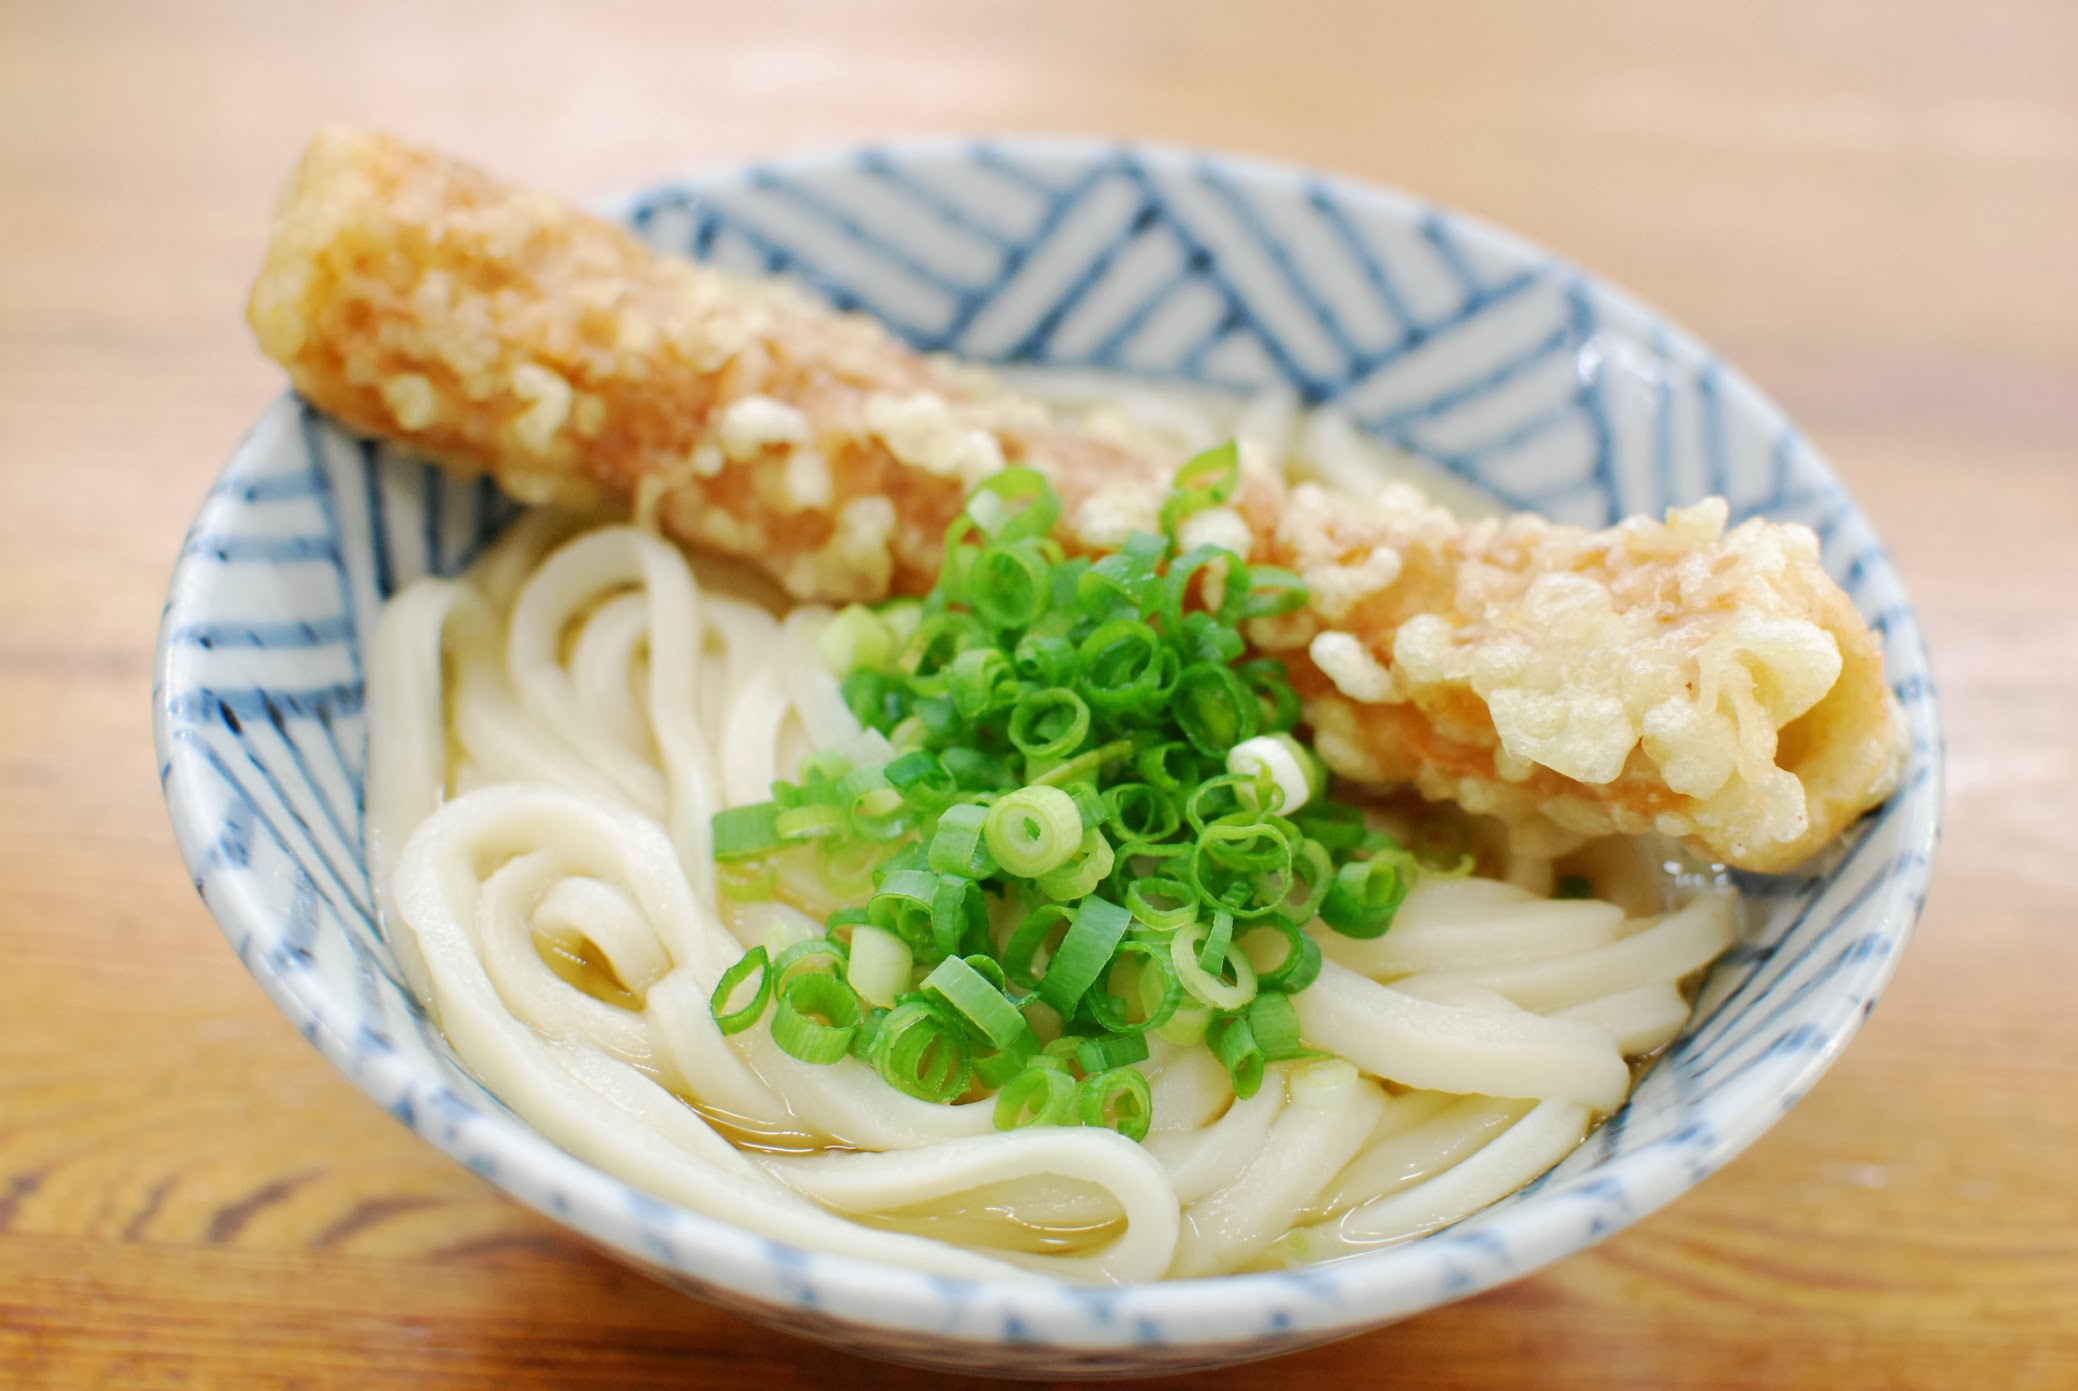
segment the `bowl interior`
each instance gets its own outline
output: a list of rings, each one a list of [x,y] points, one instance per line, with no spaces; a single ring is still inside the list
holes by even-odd
[[[385,595],[420,574],[458,570],[514,513],[486,483],[459,482],[392,448],[350,435],[290,397],[269,408],[210,493],[181,556],[167,609],[155,706],[166,796],[194,881],[248,967],[306,1036],[392,1114],[516,1197],[702,1296],[774,1323],[891,1357],[1028,1374],[1170,1370],[1258,1356],[1379,1323],[1529,1271],[1653,1210],[1742,1149],[1805,1092],[1873,1005],[1915,922],[1938,829],[1940,739],[1922,644],[1897,576],[1851,500],[1777,411],[1707,351],[1630,299],[1539,251],[1471,222],[1387,193],[1293,170],[1183,152],[1048,142],[898,145],[726,171],[644,189],[613,208],[658,247],[803,280],[839,306],[871,311],[920,347],[982,359],[1081,368],[1342,403],[1369,433],[1458,473],[1511,504],[1588,525],[1721,493],[1734,510],[1811,525],[1830,571],[1881,631],[1914,742],[1903,788],[1819,863],[1792,877],[1744,879],[1757,922],[1712,974],[1693,1024],[1589,1143],[1531,1188],[1444,1233],[1319,1270],[1109,1291],[973,1284],[895,1272],[779,1245],[647,1198],[545,1143],[464,1073],[400,981],[372,915],[361,842],[362,642]]]

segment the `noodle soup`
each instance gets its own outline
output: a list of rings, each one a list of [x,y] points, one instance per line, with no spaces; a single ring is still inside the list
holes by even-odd
[[[1476,872],[1419,874],[1382,933],[1360,939],[1311,922],[1319,974],[1291,995],[1301,1047],[1265,1063],[1251,1088],[1203,1042],[1150,1032],[1134,1071],[1148,1110],[1139,1141],[1106,1124],[998,1125],[997,1088],[979,1079],[943,1102],[904,1093],[859,1055],[808,1062],[765,1020],[725,1033],[726,977],[753,951],[773,959],[824,938],[833,914],[857,906],[798,854],[748,869],[714,860],[715,813],[762,803],[811,756],[870,745],[823,652],[830,609],[780,603],[767,584],[626,525],[592,527],[543,510],[526,515],[467,576],[414,583],[385,610],[372,660],[368,844],[384,922],[411,982],[473,1072],[563,1147],[650,1193],[792,1243],[953,1275],[1129,1283],[1330,1259],[1413,1237],[1476,1211],[1547,1171],[1623,1101],[1638,1068],[1682,1028],[1694,980],[1734,939],[1735,897],[1703,871],[1665,872],[1671,851],[1649,840],[1563,847],[1512,842],[1497,824],[1401,798],[1368,806],[1368,822]],[[1340,482],[1406,471],[1332,416],[1102,383],[1025,381],[1099,431],[1182,458],[1227,434],[1287,471]],[[994,901],[986,931],[998,951],[1017,929],[1017,914]]]

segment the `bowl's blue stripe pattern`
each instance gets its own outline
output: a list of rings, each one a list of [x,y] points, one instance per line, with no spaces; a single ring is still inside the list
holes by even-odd
[[[371,909],[360,828],[365,729],[360,651],[380,602],[401,582],[461,568],[513,513],[495,492],[343,432],[291,398],[267,412],[208,498],[183,551],[165,621],[157,712],[166,795],[196,884],[248,966],[310,1038],[398,1118],[520,1198],[711,1298],[782,1325],[894,1356],[1026,1372],[1178,1368],[1320,1339],[1514,1276],[1637,1218],[1726,1160],[1807,1089],[1886,982],[1922,902],[1939,806],[1939,736],[1924,655],[1896,574],[1851,502],[1777,412],[1706,352],[1626,298],[1549,257],[1440,211],[1315,176],[1183,153],[1008,142],[873,150],[662,185],[618,209],[659,247],[801,278],[837,304],[873,311],[924,348],[1248,389],[1289,386],[1311,402],[1340,402],[1372,433],[1448,466],[1515,503],[1591,524],[1720,492],[1738,512],[1805,521],[1820,535],[1828,567],[1888,637],[1890,664],[1916,741],[1904,789],[1819,866],[1787,879],[1746,881],[1762,920],[1707,984],[1698,1021],[1592,1143],[1517,1198],[1430,1240],[1337,1267],[1194,1286],[1032,1292],[881,1271],[763,1241],[648,1199],[540,1142],[462,1072],[396,977]]]

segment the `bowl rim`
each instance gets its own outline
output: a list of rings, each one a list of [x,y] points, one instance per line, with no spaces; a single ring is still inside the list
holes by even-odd
[[[485,1142],[569,1199],[566,1211],[490,1177],[506,1195],[633,1260],[741,1292],[759,1306],[777,1308],[756,1277],[777,1262],[813,1257],[819,1309],[829,1317],[978,1346],[1002,1346],[1011,1336],[946,1326],[932,1310],[956,1294],[960,1303],[1013,1312],[1039,1294],[1089,1311],[1067,1337],[1050,1330],[1040,1341],[1054,1350],[1115,1350],[1138,1342],[1136,1323],[1160,1321],[1163,1346],[1240,1346],[1265,1337],[1235,1324],[1233,1308],[1284,1310],[1270,1353],[1353,1333],[1524,1277],[1659,1209],[1752,1144],[1831,1067],[1895,972],[1919,915],[1940,830],[1944,774],[1937,694],[1925,675],[1923,690],[1906,712],[1914,738],[1905,782],[1878,818],[1903,817],[1897,866],[1854,911],[1889,929],[1896,948],[1862,963],[1849,988],[1834,988],[1821,1021],[1824,1047],[1752,1061],[1745,1084],[1766,1087],[1707,1137],[1668,1135],[1610,1161],[1607,1169],[1547,1186],[1522,1202],[1477,1217],[1473,1236],[1505,1232],[1507,1258],[1469,1270],[1447,1259],[1448,1238],[1464,1226],[1320,1267],[1092,1289],[1054,1281],[951,1281],[864,1259],[792,1248],[721,1220],[648,1198],[649,1220],[668,1218],[678,1240],[653,1248],[619,1238],[634,1190],[502,1112],[473,1113],[473,1143],[392,1102],[399,1096],[438,1097],[446,1085],[393,1050],[371,1052],[357,1035],[353,1009],[310,972],[283,973],[258,954],[240,952],[245,966],[299,1031],[359,1088],[436,1147],[462,1163]],[[1327,189],[1346,204],[1402,221],[1440,216],[1455,235],[1498,257],[1572,277],[1663,333],[1668,344],[1717,367],[1727,415],[1744,412],[1782,429],[1793,428],[1773,402],[1686,330],[1638,298],[1521,236],[1368,180],[1257,157],[1168,143],[1045,135],[901,138],[814,149],[702,168],[626,190],[598,206],[620,218],[647,196],[742,183],[764,172],[811,178],[872,157],[907,165],[989,150],[1087,165],[1130,160],[1154,170],[1214,166],[1223,176],[1279,191]],[[189,753],[174,731],[176,698],[196,686],[188,657],[169,638],[210,589],[210,578],[184,548],[171,581],[155,664],[153,720],[161,780],[177,839],[198,891],[204,889],[207,815],[194,780],[174,775]],[[233,947],[270,914],[241,875],[212,880],[204,901]],[[1868,553],[1895,596],[1885,646],[1927,666],[1915,611],[1872,528]],[[1582,1213],[1566,1200],[1618,1173],[1627,1199],[1620,1219],[1583,1230]],[[1866,520],[1815,450],[1808,464],[1866,528]],[[256,423],[234,450],[216,487],[234,479],[253,444]],[[1326,1298],[1291,1299],[1295,1285]]]

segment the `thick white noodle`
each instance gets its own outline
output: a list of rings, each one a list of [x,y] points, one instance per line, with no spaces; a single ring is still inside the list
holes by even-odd
[[[937,1242],[867,1229],[834,1216],[790,1192],[651,1079],[592,1045],[552,1042],[517,1018],[484,971],[468,929],[484,886],[477,867],[505,844],[538,837],[552,801],[583,808],[582,800],[558,790],[492,788],[452,801],[411,836],[398,867],[397,912],[416,934],[427,964],[438,1022],[479,1079],[556,1144],[660,1197],[782,1240],[953,1275],[1008,1277],[1018,1268]],[[564,829],[582,843],[598,829],[579,818]],[[506,824],[513,812],[521,813],[521,826]]]
[[[1590,900],[1554,900],[1538,897],[1508,884],[1486,879],[1439,880],[1419,879],[1384,935],[1369,939],[1352,939],[1332,933],[1320,934],[1324,953],[1350,969],[1381,980],[1424,971],[1482,968],[1572,956],[1617,941],[1624,925],[1623,913],[1612,905]]]
[[[1727,890],[1700,894],[1687,905],[1641,931],[1602,946],[1543,961],[1464,968],[1446,973],[1452,978],[1486,987],[1533,1011],[1555,1010],[1657,983],[1677,981],[1709,964],[1730,945],[1736,933],[1735,898]],[[1575,905],[1552,903],[1548,909]]]
[[[673,968],[670,958],[626,892],[606,880],[566,875],[549,886],[531,912],[534,931],[562,950],[575,953],[587,940],[595,947],[619,982],[630,992],[643,993]]]
[[[831,1207],[858,1212],[924,1208],[982,1187],[1027,1178],[1070,1177],[1096,1185],[1112,1197],[1126,1220],[1124,1232],[1093,1252],[1071,1255],[1032,1256],[1011,1252],[998,1253],[1001,1258],[1069,1277],[1128,1283],[1159,1278],[1176,1248],[1179,1217],[1175,1191],[1155,1159],[1140,1145],[1108,1130],[1037,1127],[942,1142],[905,1151],[767,1160],[767,1167],[797,1188]]]
[[[1373,1139],[1324,1192],[1318,1215],[1328,1217],[1423,1182],[1452,1167],[1528,1114],[1535,1103],[1478,1096],[1447,1098],[1449,1104],[1399,1133]],[[1418,1096],[1442,1097],[1437,1093],[1414,1093]]]
[[[1626,1057],[1637,1057],[1654,1053],[1671,1041],[1687,1021],[1692,1007],[1673,980],[1657,982],[1605,996],[1555,1012],[1555,1017],[1581,1020],[1606,1030]]]
[[[426,579],[401,591],[383,608],[369,652],[366,701],[377,717],[370,737],[365,788],[364,834],[370,879],[381,925],[408,985],[423,1000],[430,993],[430,978],[414,937],[395,920],[392,897],[396,863],[407,836],[438,808],[448,780],[448,743],[443,674],[443,648],[452,621],[458,642],[479,647],[489,640],[496,618],[475,589],[462,582]]]
[[[582,623],[570,655],[569,666],[576,699],[599,730],[647,766],[654,766],[655,756],[650,744],[646,691],[629,675],[646,656],[644,649],[648,640],[648,597],[632,591],[602,602]]]
[[[1414,1236],[1465,1217],[1538,1178],[1579,1145],[1589,1126],[1590,1111],[1574,1102],[1545,1101],[1476,1152],[1427,1181],[1358,1207],[1341,1218],[1340,1233],[1345,1239],[1371,1244]]]
[[[1373,1075],[1411,1087],[1501,1096],[1577,1100],[1600,1112],[1612,1111],[1628,1089],[1629,1073],[1622,1056],[1604,1031],[1582,1021],[1545,1018],[1525,1013],[1510,1015],[1429,1001],[1379,984],[1329,961],[1314,984],[1294,997],[1303,1038],[1309,1043],[1345,1058]]]
[[[1224,1186],[1186,1207],[1183,1229],[1169,1274],[1182,1277],[1216,1274],[1241,1267],[1291,1229],[1294,1214],[1309,1206],[1318,1192],[1353,1158],[1378,1119],[1385,1095],[1379,1085],[1344,1060],[1335,1059],[1277,1068],[1286,1076],[1265,1076],[1264,1090],[1277,1087],[1288,1092],[1289,1102],[1244,1166]]]
[[[1236,1100],[1211,1124],[1190,1129],[1152,1133],[1143,1144],[1164,1164],[1180,1199],[1188,1204],[1230,1184],[1259,1151],[1264,1138],[1285,1107],[1285,1089],[1268,1077],[1253,1097]]]
[[[838,1142],[864,1149],[910,1149],[994,1132],[992,1100],[949,1106],[919,1100],[884,1084],[867,1063],[851,1057],[830,1065],[808,1064],[788,1055],[773,1042],[768,1029],[759,1028],[739,1036],[741,1054],[802,1122]]]
[[[1152,1134],[1157,1136],[1172,1132],[1200,1132],[1217,1121],[1235,1099],[1230,1076],[1209,1049],[1197,1046],[1183,1048],[1152,1036],[1150,1060],[1140,1068],[1149,1077],[1152,1109]]]
[[[628,1063],[649,1065],[652,1052],[648,1033],[641,1016],[597,999],[567,982],[547,965],[536,942],[536,925],[529,910],[569,875],[568,867],[554,852],[536,851],[511,858],[483,879],[471,933],[473,945],[494,988],[515,1016],[554,1042],[590,1044]]]

